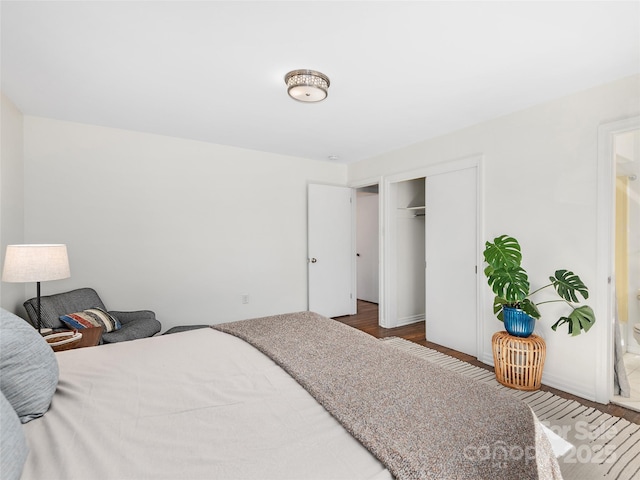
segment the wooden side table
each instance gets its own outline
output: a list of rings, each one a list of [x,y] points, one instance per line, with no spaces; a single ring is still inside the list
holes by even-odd
[[[52,349],[55,351],[61,351],[85,347],[95,346],[99,344],[102,336],[102,327],[89,327],[78,330],[83,336],[78,340],[60,345],[59,346],[51,344]],[[61,334],[68,333],[70,337],[76,330],[61,330],[54,333]],[[53,340],[46,335],[44,337],[49,344]]]
[[[83,335],[82,339],[80,341],[74,348],[79,348],[99,345],[102,335],[103,330],[102,327],[90,327],[84,328],[81,331]]]
[[[498,382],[508,387],[523,390],[536,390],[540,388],[544,363],[546,355],[546,346],[544,340],[535,334],[525,338],[510,335],[505,330],[494,334],[492,338],[492,346],[495,372]]]

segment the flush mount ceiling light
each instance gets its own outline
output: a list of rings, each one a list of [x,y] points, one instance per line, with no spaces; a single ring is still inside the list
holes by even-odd
[[[324,100],[327,96],[327,91],[330,84],[329,78],[325,75],[319,72],[311,70],[302,69],[289,72],[285,76],[285,82],[288,88],[288,94],[294,99],[303,102],[318,102]]]

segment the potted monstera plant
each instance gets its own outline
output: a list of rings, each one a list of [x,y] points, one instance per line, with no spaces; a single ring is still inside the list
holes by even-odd
[[[573,336],[579,335],[582,331],[587,332],[595,322],[595,314],[589,305],[577,306],[581,296],[583,300],[588,300],[588,290],[578,275],[568,270],[556,270],[553,276],[549,277],[549,283],[531,292],[527,273],[521,266],[522,257],[520,245],[516,239],[507,235],[502,235],[485,244],[484,257],[487,264],[484,272],[495,296],[493,309],[499,320],[504,321],[506,331],[514,336],[527,337],[531,335],[535,326],[535,321],[541,317],[538,306],[546,303],[563,302],[570,308],[568,316],[562,316],[550,327],[555,331],[563,324],[568,324],[568,333]],[[541,291],[552,287],[560,298],[535,303],[531,297]]]

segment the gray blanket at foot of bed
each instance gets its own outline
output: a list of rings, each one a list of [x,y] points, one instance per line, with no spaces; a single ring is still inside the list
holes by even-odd
[[[273,359],[304,387],[357,439],[381,461],[397,479],[557,479],[562,477],[550,445],[529,407],[511,395],[472,380],[384,344],[371,336],[335,321],[311,312],[299,312],[212,326],[217,330],[234,335],[246,341]]]

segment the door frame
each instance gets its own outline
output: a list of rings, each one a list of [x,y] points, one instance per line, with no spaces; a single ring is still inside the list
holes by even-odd
[[[380,241],[381,249],[380,276],[381,282],[380,297],[381,301],[380,310],[380,326],[387,328],[395,327],[394,299],[392,298],[394,275],[396,265],[394,252],[396,247],[394,235],[391,229],[395,206],[390,194],[392,184],[396,183],[474,167],[477,169],[477,194],[476,223],[478,241],[476,247],[476,259],[478,270],[476,286],[477,357],[480,361],[485,358],[484,341],[485,334],[482,314],[485,305],[484,296],[481,291],[482,245],[481,239],[485,238],[484,233],[484,194],[483,190],[484,178],[484,155],[479,154],[466,157],[438,162],[418,169],[403,172],[383,177],[383,182],[380,186],[381,218],[381,232]]]
[[[385,301],[383,275],[384,275],[383,262],[384,255],[383,254],[384,231],[383,226],[383,192],[381,191],[383,183],[383,176],[377,176],[349,183],[349,187],[353,189],[352,220],[352,240],[353,244],[352,267],[352,276],[353,308],[355,313],[357,310],[357,262],[356,253],[357,249],[356,242],[357,217],[356,210],[356,205],[357,199],[356,190],[360,188],[369,187],[378,185],[378,238],[379,242],[378,247],[378,296],[379,300],[378,307],[378,325],[384,326],[384,309]]]
[[[628,118],[603,124],[598,127],[597,191],[596,252],[603,252],[597,255],[596,266],[596,318],[607,319],[604,337],[596,346],[596,369],[595,374],[596,382],[595,401],[604,404],[608,404],[614,395],[613,374],[614,305],[614,292],[613,283],[615,262],[614,257],[615,240],[614,235],[615,195],[615,149],[614,140],[616,135],[640,129],[640,116],[633,116]]]

